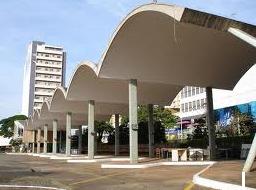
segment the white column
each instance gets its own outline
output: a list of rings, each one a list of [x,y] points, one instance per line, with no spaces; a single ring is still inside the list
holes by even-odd
[[[35,153],[35,142],[36,144],[35,139],[35,130],[33,130],[32,133],[32,140],[33,138],[32,142],[33,140],[32,145],[32,153]]]
[[[256,134],[255,134],[250,150],[247,157],[246,161],[244,165],[243,172],[250,172],[251,169],[253,164],[256,157]]]
[[[47,148],[48,134],[48,125],[44,125],[44,146],[43,153],[46,154],[47,152]]]
[[[148,106],[148,131],[149,147],[149,156],[150,158],[154,157],[154,152],[153,148],[154,142],[154,133],[153,118],[153,106],[154,105],[150,104]]]
[[[95,135],[94,124],[94,110],[95,104],[94,100],[90,100],[88,103],[88,157],[89,159],[93,159],[94,157],[95,149],[94,151],[95,145],[95,137],[96,133]]]
[[[66,115],[66,156],[70,156],[71,154],[71,125],[72,113],[68,112]]]
[[[41,130],[39,127],[37,135],[37,153],[39,154],[40,153],[40,149],[41,137]]]
[[[129,82],[129,128],[130,136],[129,140],[130,148],[130,163],[135,164],[133,163],[138,163],[138,131],[137,112],[137,105],[138,107],[137,100],[137,80],[135,79],[131,79]]]
[[[211,160],[215,160],[216,156],[216,151],[215,134],[214,118],[213,105],[212,88],[210,87],[206,87],[206,91],[207,107],[206,118],[208,131],[209,141],[210,161]]]
[[[115,114],[115,156],[118,156],[119,154],[119,114]]]
[[[53,144],[52,149],[52,153],[55,154],[57,153],[57,130],[58,122],[55,118],[53,121],[53,139],[52,140]]]

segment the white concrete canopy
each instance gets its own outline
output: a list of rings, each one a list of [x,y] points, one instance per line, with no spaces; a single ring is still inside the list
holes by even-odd
[[[255,36],[256,34],[256,27],[251,25],[214,15],[172,5],[154,4],[149,4],[140,7],[131,12],[120,24],[114,34],[100,62],[100,66],[97,71],[98,75],[103,78],[122,79],[126,80],[131,79],[136,79],[140,81],[166,83],[164,84],[188,85],[206,87],[211,87],[225,89],[232,89],[245,72],[256,62],[256,49],[250,44],[240,39],[228,31],[229,27],[238,28]]]
[[[69,100],[78,100],[82,101],[95,100],[96,105],[95,107],[97,113],[97,102],[102,102],[109,103],[113,104],[114,103],[128,104],[128,80],[117,80],[101,78],[98,77],[96,71],[96,65],[89,61],[85,61],[78,66],[74,73],[70,83],[67,89],[67,94],[66,98]],[[138,82],[138,104],[148,104],[169,105],[175,97],[182,87],[174,85],[156,83],[152,83]]]

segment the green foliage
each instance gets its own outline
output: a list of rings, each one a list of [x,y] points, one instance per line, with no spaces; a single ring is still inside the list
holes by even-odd
[[[19,147],[22,143],[22,139],[11,139],[10,142],[11,146],[15,147]]]
[[[173,115],[172,116],[171,110],[163,108],[158,106],[154,106],[153,111],[154,121],[158,121],[161,122],[162,126],[166,128],[174,128],[176,124],[177,121],[177,117]],[[138,109],[138,122],[147,122],[148,120],[148,113],[147,106],[139,106]]]
[[[221,127],[217,132],[218,136],[230,137],[239,136],[243,136],[250,135],[255,129],[255,124],[253,121],[253,116],[247,113],[241,113],[239,109],[235,107],[233,109],[232,107],[231,118],[230,122],[227,127]]]
[[[104,121],[95,121],[95,131],[96,131],[98,136],[97,137],[97,142],[101,142],[103,135],[104,134],[109,134],[113,133],[114,129],[110,124]]]
[[[14,115],[14,116],[3,119],[0,122],[0,136],[2,136],[8,138],[12,137],[13,136],[14,128],[14,121],[17,120],[26,120],[27,118],[26,116],[22,115]]]

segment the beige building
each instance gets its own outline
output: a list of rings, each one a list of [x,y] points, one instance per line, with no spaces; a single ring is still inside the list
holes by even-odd
[[[25,66],[24,70],[23,91],[22,114],[30,117],[33,113],[33,109],[40,109],[42,105],[43,101],[48,100],[52,97],[54,90],[59,86],[64,86],[65,84],[66,54],[62,47],[48,45],[43,42],[34,41],[29,44]]]

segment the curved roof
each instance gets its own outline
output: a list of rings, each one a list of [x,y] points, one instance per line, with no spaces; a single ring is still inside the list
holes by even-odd
[[[232,89],[245,72],[256,62],[256,49],[252,46],[228,32],[228,29],[232,27],[241,29],[256,37],[256,30],[255,26],[214,15],[172,5],[154,4],[149,4],[140,7],[132,12],[124,19],[115,32],[100,62],[100,66],[98,69],[98,75],[103,78],[128,79],[136,79],[147,82],[155,82],[168,84],[200,86],[205,87],[209,86],[212,87],[226,89]]]
[[[98,77],[96,71],[95,67],[92,68],[93,63],[86,61],[79,65],[75,71],[68,87],[66,97],[69,100],[77,100],[82,101],[95,100],[97,104],[97,102],[106,103],[111,103],[113,106],[113,103],[124,104],[128,104],[128,81],[124,80],[109,79],[103,78]],[[156,83],[148,83],[138,81],[138,104],[155,104],[166,105],[170,104],[182,87],[175,85],[164,84]]]

